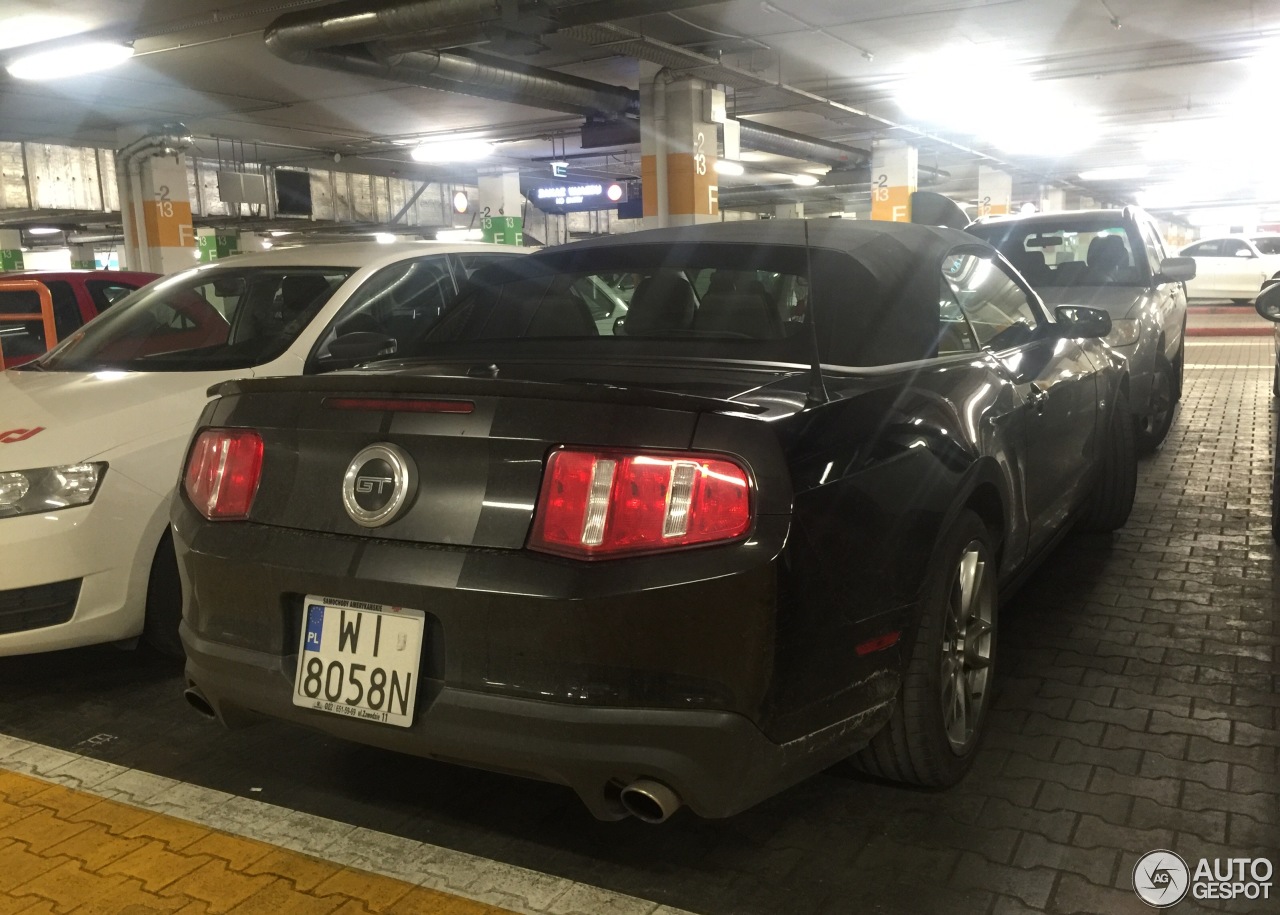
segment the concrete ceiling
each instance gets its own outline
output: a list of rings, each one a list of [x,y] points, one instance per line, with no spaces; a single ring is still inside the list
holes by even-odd
[[[976,196],[976,168],[983,162],[1015,172],[1015,199],[1034,199],[1040,186],[1066,185],[1111,202],[1136,201],[1179,218],[1203,219],[1216,208],[1261,204],[1254,217],[1222,221],[1280,221],[1280,174],[1269,161],[1269,105],[1280,76],[1280,0],[897,0],[734,0],[608,22],[614,40],[592,45],[563,34],[547,36],[542,50],[510,59],[632,89],[639,81],[638,61],[619,52],[637,39],[670,50],[683,65],[720,63],[694,72],[714,79],[730,77],[729,113],[795,132],[864,148],[881,139],[903,139],[921,147],[921,162],[951,174],[937,188],[962,198]],[[351,170],[429,178],[474,179],[474,169],[452,174],[411,163],[407,148],[419,138],[462,131],[500,141],[497,163],[546,174],[547,155],[578,152],[578,116],[288,63],[267,51],[262,30],[280,15],[326,3],[249,0],[6,0],[0,10],[0,58],[8,60],[32,47],[4,47],[56,30],[133,42],[135,58],[105,73],[51,81],[16,80],[0,70],[0,139],[116,147],[122,132],[162,121],[182,121],[196,135],[201,156],[334,168],[334,154]],[[638,147],[577,161],[582,169],[613,177],[637,171]],[[798,164],[764,156],[755,172],[720,184],[770,184]],[[1115,165],[1142,166],[1147,174],[1120,180],[1083,180],[1080,173]],[[837,207],[840,195],[820,189],[792,194]]]

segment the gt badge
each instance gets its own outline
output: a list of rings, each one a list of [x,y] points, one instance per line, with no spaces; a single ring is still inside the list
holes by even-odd
[[[397,446],[387,443],[379,443],[367,447],[358,453],[348,465],[343,481],[342,500],[346,512],[359,525],[371,528],[387,524],[399,517],[411,502],[417,487],[416,467],[408,454]]]

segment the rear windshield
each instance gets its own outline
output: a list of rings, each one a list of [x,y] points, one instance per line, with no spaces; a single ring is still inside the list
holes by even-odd
[[[907,361],[934,354],[939,320],[936,272],[929,273],[930,284],[895,280],[891,290],[854,257],[831,249],[717,243],[711,244],[588,247],[511,260],[477,272],[450,312],[419,340],[401,347],[400,356],[432,357],[464,343],[510,354],[528,351],[548,341],[567,341],[581,351],[761,360],[809,364],[813,357],[812,319],[822,360],[847,365],[873,365]]]
[[[966,230],[994,245],[1034,288],[1046,288],[1080,286],[1143,286],[1149,282],[1145,249],[1137,233],[1118,219],[1074,218],[1067,214],[1060,222],[1052,222],[1038,219],[1034,222],[1002,221],[971,226]]]
[[[477,272],[455,307],[410,353],[448,342],[549,338],[612,341],[660,340],[687,345],[710,345],[748,353],[764,348],[784,348],[803,326],[809,288],[803,258],[769,256],[769,249],[727,252],[707,245],[678,254],[670,249],[639,246],[542,260],[538,265],[521,260]]]
[[[178,276],[156,283],[116,304],[109,311],[66,340],[29,368],[57,371],[131,370],[136,371],[201,371],[248,368],[268,362],[283,353],[354,270],[350,268],[290,267],[236,269],[220,267]]]

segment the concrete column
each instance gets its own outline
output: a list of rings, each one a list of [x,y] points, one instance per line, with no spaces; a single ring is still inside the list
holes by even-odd
[[[979,201],[977,217],[1009,215],[1012,207],[1012,177],[1007,173],[984,166],[979,167],[978,191]]]
[[[129,269],[169,274],[193,266],[196,239],[192,224],[192,211],[188,191],[186,159],[180,156],[136,158],[116,170],[126,245],[124,266]]]
[[[77,244],[69,246],[71,269],[96,269],[96,254],[93,244]]]
[[[1062,189],[1050,189],[1043,193],[1041,198],[1040,209],[1041,212],[1060,212],[1066,210],[1066,192]]]
[[[23,270],[23,259],[21,247],[21,230],[0,229],[0,272],[7,271]]]
[[[911,217],[910,198],[917,188],[918,152],[915,147],[888,141],[876,143],[873,148],[872,165],[872,205],[871,218],[875,220],[909,222]]]
[[[794,203],[780,204],[775,206],[775,217],[781,219],[793,219],[804,218],[804,203],[802,201]]]
[[[198,229],[196,233],[197,251],[199,256],[195,259],[202,263],[208,263],[240,253],[240,233],[235,231],[225,231],[221,232],[211,229]]]
[[[719,221],[718,188],[713,167],[717,157],[718,133],[716,123],[711,120],[712,90],[705,82],[695,79],[672,80],[670,72],[641,61],[641,137],[643,212],[645,228],[695,224]]]
[[[485,241],[518,246],[523,245],[523,223],[522,216],[524,199],[520,191],[519,171],[515,170],[505,170],[497,174],[479,176],[478,182],[481,229]]]

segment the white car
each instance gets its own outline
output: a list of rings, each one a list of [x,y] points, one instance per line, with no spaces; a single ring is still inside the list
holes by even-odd
[[[385,246],[369,242],[329,244],[240,256],[167,277],[129,296],[36,361],[0,374],[0,656],[144,638],[164,653],[179,654],[180,586],[168,528],[169,506],[191,432],[211,384],[239,377],[320,373],[408,350],[450,303],[462,281],[485,262],[522,255],[522,249],[480,244],[399,243]]]
[[[1235,235],[1201,240],[1183,249],[1180,255],[1194,258],[1197,266],[1196,276],[1187,283],[1188,298],[1193,301],[1214,301],[1231,300],[1242,304],[1254,300],[1265,281],[1280,277],[1280,234],[1254,233],[1246,235]]]

